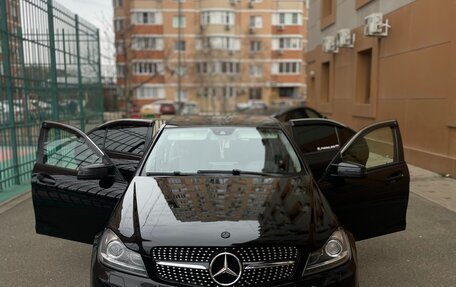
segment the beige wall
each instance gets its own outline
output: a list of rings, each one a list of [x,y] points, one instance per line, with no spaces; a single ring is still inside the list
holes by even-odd
[[[394,118],[399,121],[408,162],[437,172],[456,176],[456,82],[454,77],[456,73],[456,34],[453,30],[456,24],[456,7],[451,0],[418,0],[386,15],[392,28],[388,37],[380,39],[363,37],[361,26],[353,30],[358,38],[354,49],[343,49],[337,54],[323,54],[320,45],[307,53],[307,72],[316,74],[308,80],[310,104],[332,118],[343,122],[355,128],[359,128],[371,122]],[[372,47],[372,74],[371,99],[369,104],[360,104],[356,99],[356,88],[357,52]],[[321,88],[321,64],[326,61],[331,61],[330,84],[330,103],[323,103],[320,96]]]

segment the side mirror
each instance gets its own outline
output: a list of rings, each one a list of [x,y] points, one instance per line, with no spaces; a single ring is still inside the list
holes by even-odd
[[[364,178],[366,175],[366,167],[360,164],[351,162],[342,162],[337,165],[337,176],[339,177],[352,178]]]
[[[79,169],[77,176],[77,179],[88,180],[101,180],[110,178],[114,178],[115,174],[115,167],[102,164],[91,164],[93,165],[88,165],[83,167]]]

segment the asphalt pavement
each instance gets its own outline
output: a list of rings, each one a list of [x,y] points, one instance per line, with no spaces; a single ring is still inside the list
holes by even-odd
[[[358,249],[360,287],[386,287],[390,286],[407,287],[452,287],[456,286],[456,212],[452,209],[453,203],[439,204],[441,187],[450,189],[446,201],[452,201],[456,192],[456,180],[444,178],[430,173],[423,181],[423,171],[412,169],[414,180],[411,185],[413,192],[410,196],[407,220],[408,224],[406,231],[363,241],[357,243]],[[34,215],[31,199],[28,199],[5,211],[0,210],[0,286],[89,286],[91,246],[34,234]],[[440,190],[434,193],[430,190]]]

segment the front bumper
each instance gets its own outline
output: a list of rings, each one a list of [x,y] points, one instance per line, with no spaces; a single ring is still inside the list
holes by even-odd
[[[352,256],[351,260],[343,265],[327,271],[315,274],[305,278],[300,279],[294,282],[278,285],[276,287],[358,287],[357,269],[355,256]],[[168,287],[183,286],[181,285],[170,285],[154,281],[148,278],[144,278],[120,272],[109,268],[100,263],[95,254],[92,259],[92,274],[91,283],[92,287],[134,287],[138,286],[145,287]]]

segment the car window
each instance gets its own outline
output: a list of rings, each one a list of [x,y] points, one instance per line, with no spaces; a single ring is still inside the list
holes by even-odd
[[[44,146],[44,164],[70,169],[77,170],[81,167],[93,164],[102,164],[102,158],[96,154],[90,146],[86,143],[84,139],[73,134],[59,129],[50,128],[47,134],[47,140]]]
[[[221,170],[228,171],[237,169],[244,171],[278,173],[296,173],[301,171],[301,165],[297,155],[289,141],[282,131],[277,129],[266,129],[242,127],[205,127],[203,128],[169,128],[164,130],[150,154],[146,164],[146,172],[176,172],[195,173],[200,170]]]
[[[343,146],[356,134],[354,131],[348,128],[343,127],[339,127],[337,128],[339,137],[340,145]]]
[[[106,131],[105,129],[98,129],[100,130],[95,130],[91,132],[88,135],[93,142],[101,149],[105,148],[104,147],[104,143],[105,139]]]
[[[331,126],[315,125],[307,125],[299,127],[293,127],[293,137],[295,141],[298,145],[303,154],[309,153],[330,150],[334,149],[339,148],[339,144],[337,136],[335,127]]]
[[[343,161],[348,161],[358,163],[363,165],[367,168],[374,168],[393,163],[395,160],[395,149],[393,131],[390,127],[385,127],[374,131],[361,138],[359,138],[351,145],[349,149],[344,152],[342,156]]]
[[[120,127],[111,128],[107,130],[106,139],[104,146],[105,150],[142,155],[145,149],[148,129],[148,127],[134,127],[122,126]]]

